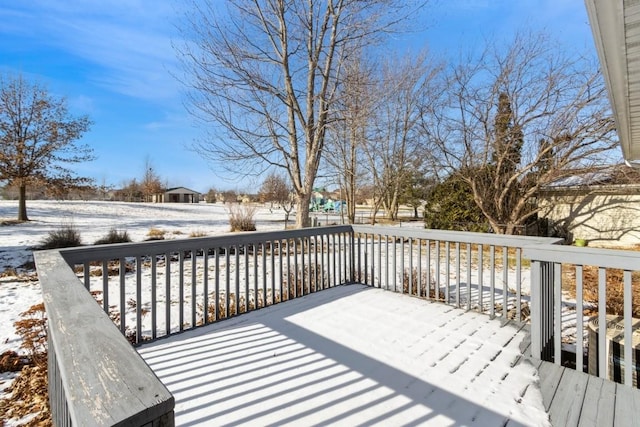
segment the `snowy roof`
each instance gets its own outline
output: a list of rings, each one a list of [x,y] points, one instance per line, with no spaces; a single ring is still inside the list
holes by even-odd
[[[571,187],[595,185],[605,183],[611,180],[613,176],[613,171],[610,169],[593,172],[588,172],[562,178],[549,184],[548,187]]]
[[[545,188],[552,188],[557,189],[571,187],[582,187],[602,185],[619,185],[640,184],[640,174],[637,169],[624,165],[611,165],[613,166],[603,168],[596,170],[575,170],[574,174],[557,180],[545,186]]]

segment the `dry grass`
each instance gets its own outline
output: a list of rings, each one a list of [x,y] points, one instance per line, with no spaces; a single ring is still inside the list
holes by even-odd
[[[0,279],[6,278],[10,278],[12,282],[33,282],[38,280],[37,273],[35,270],[35,267],[21,267],[26,271],[20,272],[14,268],[10,267],[4,270],[0,271]]]
[[[255,292],[250,292],[248,302],[245,295],[240,295],[238,299],[234,293],[230,293],[228,300],[228,314],[230,317],[243,313],[248,310],[253,310],[272,304],[293,299],[295,295],[307,294],[327,287],[329,283],[326,272],[321,271],[320,266],[305,266],[304,270],[300,266],[297,272],[292,271],[288,273],[283,273],[282,282],[282,287],[283,291],[282,296],[278,290],[272,295],[270,290],[265,291],[260,289]],[[222,293],[217,296],[214,292],[209,295],[209,301],[206,312],[207,320],[210,323],[216,321],[216,297],[218,305],[218,319],[223,319],[227,317],[227,300],[226,295]],[[198,326],[204,324],[205,313],[203,304],[198,304]],[[308,278],[314,278],[310,284]]]
[[[80,233],[76,227],[72,224],[65,224],[56,229],[49,232],[43,239],[38,249],[55,249],[79,246],[82,244]]]
[[[624,315],[624,285],[623,271],[618,269],[606,269],[606,310],[607,314],[618,315]],[[597,313],[599,308],[598,301],[598,286],[599,274],[598,267],[592,266],[583,266],[583,301],[590,303],[591,307],[585,310],[585,314],[590,315]],[[574,265],[562,265],[562,279],[563,291],[567,292],[571,297],[576,298],[576,270]],[[632,313],[633,317],[640,317],[640,271],[637,271],[632,274]],[[623,250],[640,251],[640,245],[636,245],[631,247],[608,247],[605,249],[614,249]]]
[[[0,226],[7,226],[21,224],[26,222],[28,221],[24,221],[13,219],[4,219],[0,218]]]
[[[189,237],[191,238],[206,237],[207,235],[207,233],[203,231],[199,230],[194,230],[189,233]]]
[[[607,314],[618,315],[624,315],[624,302],[623,271],[616,269],[606,269],[606,310]],[[593,266],[585,266],[583,269],[583,301],[590,303],[594,307],[587,310],[587,314],[595,314],[598,310],[598,283],[599,275],[598,268]],[[576,298],[576,271],[575,266],[569,265],[563,265],[562,276],[563,290],[569,293],[570,296]],[[640,317],[640,272],[636,272],[632,274],[632,313],[633,317]]]
[[[107,275],[111,277],[112,276],[118,276],[120,273],[120,261],[109,261],[107,264]],[[92,267],[89,274],[93,277],[98,277],[102,276],[103,272],[102,263],[100,262],[91,262]],[[135,271],[135,264],[131,262],[125,262],[125,273],[131,273]],[[74,272],[78,275],[82,275],[84,272],[84,266],[79,265],[74,268]]]
[[[131,238],[126,230],[119,231],[113,227],[105,236],[95,241],[94,244],[98,245],[102,244],[106,244],[125,243],[131,242]]]
[[[427,285],[429,285],[429,298],[435,298],[435,286],[436,288],[435,279],[426,271],[422,271],[419,276],[417,268],[413,268],[413,270],[405,269],[403,272],[403,293],[423,297],[427,296]],[[444,294],[442,294],[442,299],[444,299]],[[420,289],[418,290],[419,285],[420,285]]]
[[[21,348],[25,350],[26,356],[19,356],[13,352],[7,352],[2,355],[2,368],[19,373],[9,389],[9,398],[0,400],[0,425],[4,425],[5,420],[17,419],[32,415],[29,422],[23,425],[44,427],[52,425],[48,399],[47,356],[46,325],[46,316],[43,303],[33,306],[27,311],[21,314],[21,319],[15,323],[16,331],[22,338]]]
[[[252,206],[232,204],[229,208],[229,216],[230,230],[231,232],[242,231],[255,231],[256,229],[255,215],[256,211],[256,207]]]
[[[164,240],[166,232],[167,231],[157,228],[153,227],[152,226],[147,233],[147,240]]]

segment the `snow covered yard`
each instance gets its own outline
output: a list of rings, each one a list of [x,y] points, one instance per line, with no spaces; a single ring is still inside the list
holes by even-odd
[[[90,244],[103,237],[112,229],[127,231],[133,242],[146,241],[149,230],[153,228],[165,231],[165,239],[189,238],[191,234],[211,236],[229,232],[228,212],[223,204],[153,204],[89,201],[27,201],[30,222],[0,226],[0,326],[0,353],[9,350],[17,350],[19,343],[12,324],[19,318],[19,314],[41,301],[40,289],[33,270],[32,248],[37,246],[49,232],[66,225],[72,225],[80,232],[83,244]],[[284,215],[281,211],[259,208],[256,213],[257,228],[261,231],[284,229]],[[13,220],[17,216],[17,201],[0,201],[0,220]]]

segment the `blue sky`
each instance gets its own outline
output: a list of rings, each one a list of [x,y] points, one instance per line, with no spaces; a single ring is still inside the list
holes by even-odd
[[[92,147],[98,159],[75,168],[78,173],[115,186],[143,174],[146,161],[150,161],[157,173],[172,186],[185,186],[201,192],[213,187],[252,191],[259,183],[251,181],[236,182],[225,179],[223,172],[216,172],[199,155],[188,148],[199,133],[183,106],[180,83],[171,75],[179,66],[171,43],[178,41],[177,12],[183,3],[179,0],[40,0],[18,1],[0,0],[0,73],[22,73],[27,79],[41,81],[54,95],[66,97],[73,114],[88,114],[95,123],[81,141]],[[417,31],[396,37],[394,45],[421,48],[426,44],[437,57],[455,57],[459,52],[480,47],[484,38],[510,36],[519,28],[544,29],[569,47],[595,55],[583,0],[435,0],[414,22]]]

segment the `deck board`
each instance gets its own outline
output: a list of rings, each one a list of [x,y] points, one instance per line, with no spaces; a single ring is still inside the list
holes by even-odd
[[[614,406],[616,387],[615,383],[593,376],[589,376],[587,389],[584,397],[586,404],[583,404],[581,417],[577,426],[583,427],[596,426],[609,427],[613,426],[614,414]]]
[[[554,425],[571,426],[577,426],[581,415],[587,386],[588,378],[576,371],[569,369],[564,369],[560,382],[555,393],[555,397],[550,407],[549,412]]]
[[[636,390],[616,383],[616,393],[614,419],[614,427],[628,427],[637,426],[640,419],[640,393]]]
[[[531,357],[528,327],[511,321],[505,323],[488,316],[360,285],[349,285],[316,293],[142,346],[138,351],[176,398],[176,425],[239,425],[249,423],[257,425],[436,425],[517,426],[540,425],[575,426],[632,426],[640,416],[640,391]]]
[[[619,384],[565,367],[526,357],[522,360],[529,360],[537,368],[540,379],[539,389],[542,396],[545,408],[549,414],[552,425],[569,427],[576,426],[586,427],[593,426],[637,426],[640,418],[640,390]]]
[[[176,398],[176,425],[183,425],[330,425],[515,425],[549,425],[540,394],[523,397],[527,388],[539,382],[535,368],[529,363],[514,363],[522,354],[519,346],[528,333],[520,325],[501,322],[488,316],[360,285],[348,285],[316,293],[140,347],[139,352]]]

